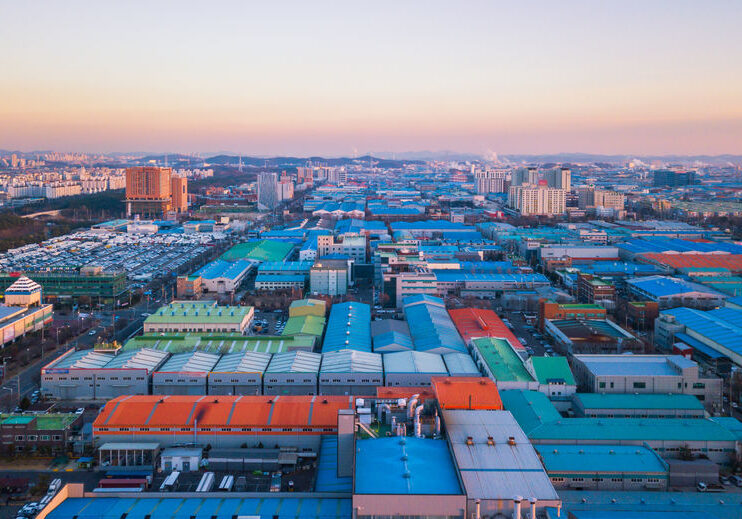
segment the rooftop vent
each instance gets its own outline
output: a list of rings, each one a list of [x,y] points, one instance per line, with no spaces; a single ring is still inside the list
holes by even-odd
[[[514,436],[510,436],[508,439],[508,444],[511,446],[515,446],[516,444],[515,438]]]
[[[495,444],[494,438],[491,436],[490,435],[487,439],[487,444],[490,446],[494,446]]]
[[[466,440],[466,445],[472,446],[474,444],[473,439],[471,436],[468,436]]]

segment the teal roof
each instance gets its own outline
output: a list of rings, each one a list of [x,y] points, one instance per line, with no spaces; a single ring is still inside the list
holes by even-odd
[[[602,418],[570,418],[544,423],[526,432],[531,440],[560,440],[637,441],[735,441],[737,436],[721,425],[708,419],[686,419],[664,418],[657,419],[617,418],[608,419]]]
[[[693,395],[677,394],[609,394],[587,393],[580,393],[575,395],[575,399],[579,401],[584,409],[681,409],[704,410],[703,404]]]
[[[737,437],[738,441],[742,441],[742,422],[734,417],[714,417],[710,419],[716,423],[720,425],[733,434]]]
[[[519,390],[501,390],[500,395],[504,408],[512,413],[514,417],[526,434],[545,423],[561,420],[562,417],[545,394],[537,391]]]
[[[539,454],[546,469],[551,477],[558,476],[565,473],[588,473],[613,474],[667,473],[668,469],[664,461],[651,449],[639,446],[540,444],[534,446]]]
[[[544,384],[551,382],[557,382],[562,381],[567,385],[577,385],[566,358],[567,357],[532,357],[530,358],[534,372],[539,383]]]

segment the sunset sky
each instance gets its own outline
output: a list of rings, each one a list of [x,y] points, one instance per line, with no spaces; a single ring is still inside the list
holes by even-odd
[[[552,1],[534,2],[343,1],[251,2],[125,1],[0,1],[0,148],[25,150],[214,152],[223,150],[256,155],[297,154],[349,155],[353,152],[435,150],[512,153],[579,152],[643,154],[742,153],[742,1]]]

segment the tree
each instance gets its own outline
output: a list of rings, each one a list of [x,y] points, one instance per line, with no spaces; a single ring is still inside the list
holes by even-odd
[[[31,405],[29,398],[24,396],[20,402],[19,405],[20,408],[24,410],[28,409]]]

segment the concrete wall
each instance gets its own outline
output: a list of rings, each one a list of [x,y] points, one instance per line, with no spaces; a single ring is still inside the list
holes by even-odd
[[[203,395],[207,394],[207,377],[205,373],[196,375],[190,374],[156,373],[153,375],[152,394],[173,395]]]
[[[56,399],[67,400],[82,399],[86,400],[101,399],[110,399],[121,395],[144,394],[149,394],[149,376],[145,370],[135,370],[131,369],[119,370],[90,369],[86,370],[75,370],[64,373],[46,373],[41,375],[41,388],[44,393]]]
[[[354,494],[352,498],[354,516],[358,519],[368,518],[372,516],[384,516],[433,517],[464,518],[467,504],[465,495],[365,495]]]

